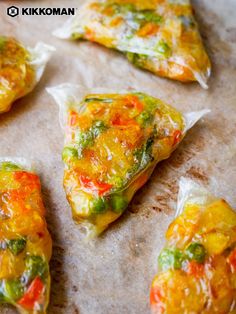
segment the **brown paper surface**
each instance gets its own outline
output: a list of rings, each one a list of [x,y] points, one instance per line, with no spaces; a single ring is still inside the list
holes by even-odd
[[[197,0],[193,2],[204,40],[213,64],[212,76],[209,81],[209,90],[204,90],[196,83],[186,85],[157,77],[147,72],[135,68],[119,53],[88,42],[73,42],[60,40],[52,36],[51,32],[66,20],[66,16],[31,16],[7,17],[6,10],[9,5],[44,7],[54,6],[69,7],[79,7],[82,2],[74,0],[56,0],[6,1],[0,0],[0,22],[1,34],[15,36],[26,45],[33,46],[38,41],[43,41],[56,47],[57,51],[53,55],[40,82],[32,93],[15,103],[9,113],[0,115],[0,155],[25,157],[33,160],[41,177],[44,201],[47,208],[47,221],[54,243],[51,264],[52,285],[50,305],[48,309],[48,314],[149,314],[149,287],[157,267],[157,256],[164,242],[164,232],[174,216],[179,177],[184,176],[191,177],[208,188],[215,194],[224,197],[236,209],[236,13],[236,2],[232,0]],[[213,111],[193,128],[170,159],[159,164],[148,183],[137,193],[125,214],[98,239],[89,244],[82,242],[83,236],[71,218],[70,208],[66,200],[62,185],[63,169],[61,158],[61,152],[63,145],[63,133],[58,122],[58,108],[53,99],[45,92],[45,87],[57,85],[66,82],[119,89],[132,87],[160,98],[184,112],[208,108]],[[2,314],[17,313],[12,307],[2,306],[0,310]]]

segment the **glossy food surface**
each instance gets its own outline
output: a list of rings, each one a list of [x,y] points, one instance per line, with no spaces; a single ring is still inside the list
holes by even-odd
[[[233,210],[224,200],[218,199],[205,206],[202,206],[191,203],[185,204],[183,213],[172,222],[166,233],[167,245],[162,251],[158,259],[160,272],[154,279],[151,289],[150,302],[154,314],[165,313],[171,314],[219,313],[225,314],[230,313],[235,313],[236,309],[236,249],[235,245],[236,241],[236,214]]]
[[[28,93],[32,89],[32,85],[35,79],[35,74],[33,69],[29,62],[30,62],[30,56],[26,49],[17,41],[13,38],[6,37],[4,36],[0,36],[0,113],[8,111],[10,109],[12,102]]]
[[[48,263],[51,256],[51,250],[52,244],[50,235],[44,218],[45,210],[41,197],[41,191],[39,178],[36,174],[26,171],[14,164],[8,162],[0,163],[0,303],[8,303],[17,307],[20,313],[24,313],[45,314],[49,299],[50,283],[49,267]]]
[[[65,165],[64,185],[68,199],[72,207],[74,219],[80,222],[87,222],[87,226],[92,235],[98,234],[123,213],[134,194],[149,178],[157,162],[168,157],[183,137],[184,123],[182,115],[174,109],[157,99],[142,93],[132,93],[128,94],[105,94],[87,95],[80,104],[72,104],[68,113],[68,120],[66,130],[66,143],[63,152],[63,158]]]
[[[185,82],[197,80],[203,87],[207,87],[206,82],[210,74],[210,62],[203,45],[193,13],[190,1],[186,0],[181,1],[165,0],[144,1],[138,0],[118,0],[114,1],[90,1],[82,8],[72,27],[72,34],[73,38],[83,38],[97,42],[111,48],[115,48],[124,52],[129,60],[137,66],[151,71],[159,75]]]

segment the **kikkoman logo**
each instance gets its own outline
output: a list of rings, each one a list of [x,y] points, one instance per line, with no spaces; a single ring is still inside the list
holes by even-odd
[[[19,14],[19,8],[15,7],[16,6],[12,6],[8,8],[7,9],[7,14],[12,17],[18,16]]]
[[[15,17],[19,15],[62,15],[75,15],[76,8],[35,8],[34,7],[28,8],[21,8],[21,9],[15,6],[10,6],[12,7],[7,8],[7,14],[12,17]]]

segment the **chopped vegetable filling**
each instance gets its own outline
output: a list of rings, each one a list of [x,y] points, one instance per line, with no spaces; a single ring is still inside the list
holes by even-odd
[[[2,36],[0,36],[0,61],[1,65],[0,70],[0,113],[3,112],[8,111],[13,101],[21,97],[29,92],[33,83],[35,80],[35,72],[33,68],[30,64],[30,55],[28,51],[18,42],[15,39]]]
[[[21,166],[11,162],[0,162],[0,265],[0,303],[8,303],[17,307],[21,314],[32,313],[45,314],[48,302],[50,288],[49,261],[51,254],[51,238],[48,232],[44,217],[45,211],[41,198],[40,183],[37,175],[21,168]]]
[[[155,98],[142,93],[133,92],[126,94],[106,94],[88,95],[78,104],[72,104],[68,114],[66,133],[66,141],[62,156],[65,165],[64,184],[68,199],[72,207],[74,219],[81,223],[86,223],[93,230],[94,234],[98,234],[121,215],[127,207],[134,194],[149,178],[157,162],[168,157],[184,135],[185,122],[181,114],[174,109]]]
[[[236,265],[236,213],[224,200],[215,198],[205,190],[188,180],[186,185],[183,184],[179,194],[185,201],[181,214],[171,223],[167,231],[166,236],[167,242],[165,247],[160,254],[158,259],[159,265],[159,272],[154,279],[151,287],[150,300],[152,312],[156,314],[163,313],[170,314],[177,313],[181,314],[200,313],[205,314],[220,313],[224,314],[235,313],[236,309],[236,277],[235,273]]]
[[[203,45],[196,21],[193,14],[193,10],[189,0],[183,1],[158,0],[154,1],[131,0],[99,0],[95,1],[88,1],[82,7],[75,18],[60,29],[55,32],[55,35],[62,38],[85,39],[96,42],[110,48],[114,48],[122,52],[127,56],[128,60],[138,67],[146,69],[158,75],[185,82],[193,81],[197,81],[205,88],[207,88],[206,82],[210,74],[211,67],[209,59]]]

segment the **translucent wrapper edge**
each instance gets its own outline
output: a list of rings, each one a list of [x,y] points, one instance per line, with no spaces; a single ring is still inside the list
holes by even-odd
[[[179,183],[179,191],[177,200],[177,204],[175,217],[179,216],[183,211],[184,205],[187,203],[191,203],[201,205],[205,205],[209,204],[215,200],[216,200],[216,197],[212,195],[209,191],[189,178],[181,177]]]
[[[4,162],[9,162],[16,165],[21,167],[25,170],[30,172],[34,172],[35,168],[33,163],[31,161],[21,157],[0,157],[0,164]]]

